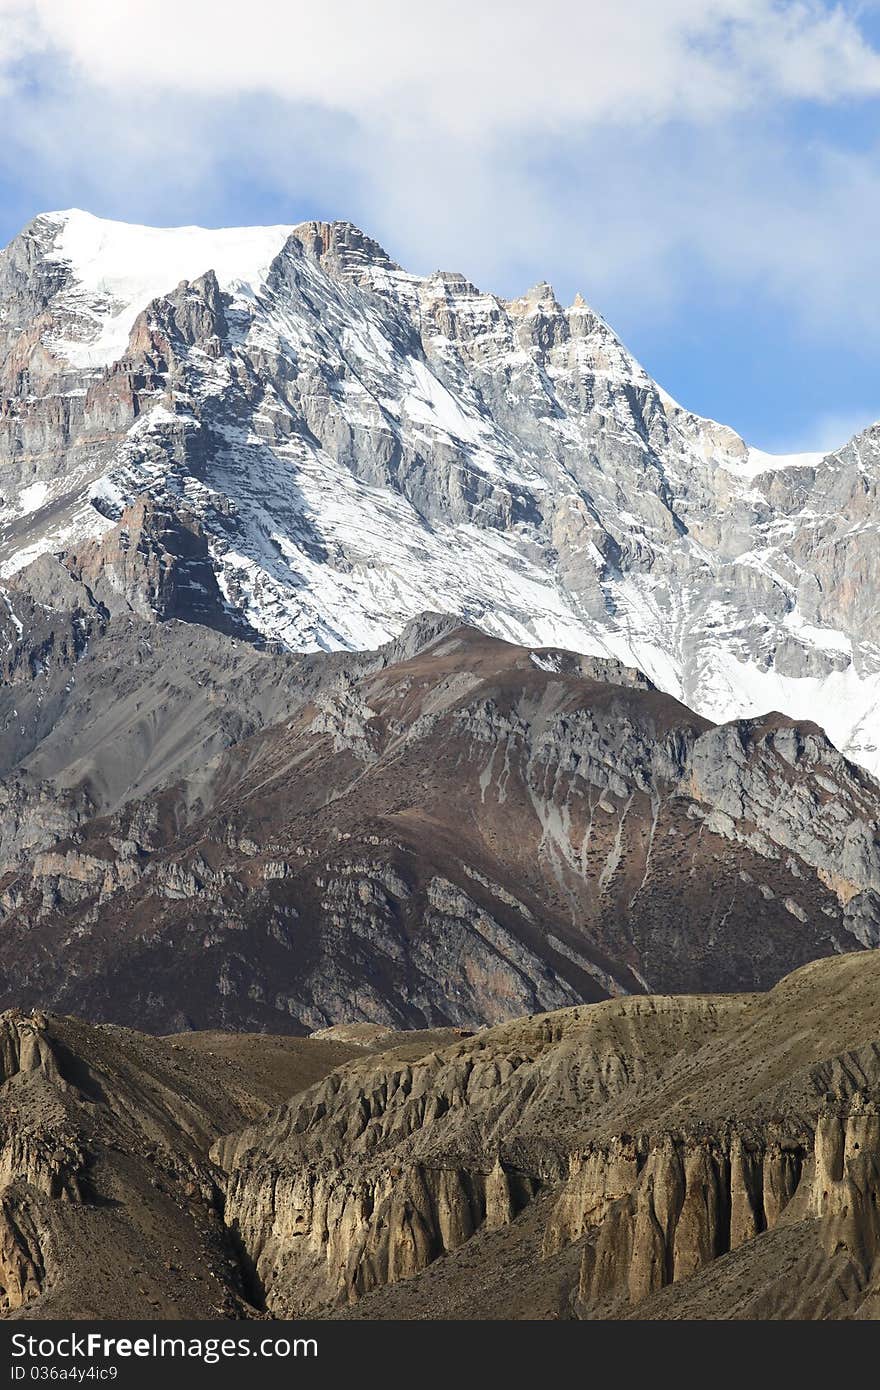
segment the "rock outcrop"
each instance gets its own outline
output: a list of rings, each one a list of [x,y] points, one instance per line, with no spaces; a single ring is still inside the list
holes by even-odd
[[[251,1040],[194,1036],[163,1041],[118,1029],[93,1029],[72,1019],[10,1011],[0,1016],[0,1317],[245,1317],[259,1315],[236,1249],[222,1221],[221,1174],[207,1158],[210,1145],[228,1126],[254,1120],[273,1103],[362,1049],[334,1042],[260,1038],[260,1076],[254,1077]]]
[[[250,639],[257,635],[231,612],[220,591],[201,523],[186,513],[159,506],[147,495],[123,511],[119,521],[97,541],[87,542],[65,557],[65,565],[80,583],[86,585],[95,602],[114,615],[133,612],[148,622],[178,620],[196,623]]]
[[[214,1157],[226,1171],[226,1219],[247,1256],[268,1307],[282,1316],[363,1308],[363,1316],[417,1316],[423,1279],[462,1309],[467,1293],[480,1305],[480,1279],[499,1283],[505,1272],[480,1260],[511,1258],[519,1240],[541,1235],[528,1277],[537,1288],[544,1270],[570,1269],[562,1316],[623,1316],[642,1305],[653,1308],[668,1294],[695,1300],[709,1271],[741,1256],[757,1262],[779,1234],[792,1241],[809,1274],[813,1312],[790,1315],[847,1315],[870,1304],[880,1270],[876,1208],[880,1154],[877,1101],[880,1078],[879,1018],[874,990],[879,957],[871,955],[815,964],[762,998],[621,1000],[512,1023],[412,1061],[402,1050],[349,1065],[263,1122],[214,1146]],[[840,998],[848,998],[851,1016],[836,1023]],[[840,1066],[828,1068],[828,1049],[839,1049]]]
[[[10,1012],[0,1018],[0,1312],[5,1317],[639,1317],[872,1317],[880,1306],[880,990],[880,953],[864,952],[809,964],[764,995],[630,997],[525,1017],[468,1035],[462,1030],[390,1033],[378,1025],[343,1025],[304,1039],[215,1033],[161,1039],[55,1016]]]

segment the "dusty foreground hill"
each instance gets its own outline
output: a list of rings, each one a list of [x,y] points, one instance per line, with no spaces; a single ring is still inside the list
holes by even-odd
[[[11,1318],[119,1316],[231,1318],[300,1315],[383,1318],[848,1318],[880,1315],[880,953],[867,952],[810,963],[765,994],[629,997],[529,1016],[469,1035],[453,1028],[404,1035],[361,1024],[298,1038],[201,1033],[158,1039],[113,1026],[12,1011],[0,1019],[0,1307]]]

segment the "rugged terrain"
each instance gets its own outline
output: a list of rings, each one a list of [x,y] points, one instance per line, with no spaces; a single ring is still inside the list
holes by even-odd
[[[0,1005],[49,1008],[157,1031],[218,1027],[295,1033],[358,1019],[390,1027],[473,1026],[607,996],[646,991],[765,988],[804,961],[880,941],[880,787],[868,769],[875,766],[877,447],[871,432],[828,459],[772,460],[672,403],[582,300],[563,311],[547,285],[507,303],[452,275],[411,276],[349,223],[224,231],[131,228],[72,212],[38,217],[0,256]]]
[[[475,1033],[387,1034],[379,1026],[351,1025],[305,1039],[192,1035],[164,1040],[54,1016],[8,1013],[1,1018],[0,1288],[7,1317],[123,1315],[238,1317],[298,1315],[388,1318],[875,1317],[880,1313],[880,953],[870,952],[813,962],[763,994],[621,998],[518,1019]]]
[[[0,839],[0,1005],[56,1009],[157,1031],[215,1027],[297,1032],[360,1019],[391,1027],[475,1026],[611,995],[650,991],[766,988],[798,963],[880,940],[880,786],[833,747],[819,728],[774,715],[715,727],[613,660],[514,646],[440,616],[422,618],[378,653],[299,655],[264,649],[222,628],[139,610],[145,585],[174,610],[192,577],[201,530],[176,529],[166,514],[139,503],[110,533],[63,561],[45,555],[19,573],[10,594],[17,621],[0,696],[0,789],[6,808]]]
[[[815,719],[843,752],[880,772],[880,609],[877,602],[880,430],[876,426],[827,456],[773,457],[748,447],[732,430],[694,415],[671,400],[581,298],[563,309],[546,283],[509,302],[479,290],[459,274],[413,275],[398,267],[374,241],[346,222],[216,231],[130,227],[73,211],[37,216],[0,256],[0,571],[10,577],[40,553],[71,552],[108,529],[145,493],[177,515],[188,508],[205,530],[193,577],[208,608],[218,588],[229,611],[225,620],[294,649],[377,647],[423,610],[442,609],[511,640],[608,656],[645,671],[658,686],[715,722],[779,709],[790,717]]]
[[[220,1132],[249,1118],[351,1055],[344,1045],[314,1043],[314,1064],[299,1040],[261,1038],[260,1078],[254,1082],[247,1059],[216,1049],[200,1050],[198,1033],[181,1042],[151,1039],[117,1028],[95,1029],[74,1020],[12,1012],[0,1017],[0,1313],[26,1312],[37,1299],[40,1316],[199,1317],[240,1316],[247,1312],[240,1274],[219,1216],[223,1205],[204,1151]]]
[[[871,1317],[878,1313],[880,1119],[880,610],[877,605],[880,426],[826,457],[771,458],[671,401],[582,300],[563,310],[546,284],[508,303],[453,275],[411,276],[347,222],[215,232],[123,227],[74,212],[38,217],[0,256],[0,1006],[0,1312],[27,1316],[342,1317]]]

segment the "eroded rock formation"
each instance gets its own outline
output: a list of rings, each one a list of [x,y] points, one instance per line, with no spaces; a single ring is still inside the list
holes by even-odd
[[[508,1228],[513,1249],[520,1230],[540,1233],[531,1279],[576,1257],[561,1310],[565,1316],[620,1316],[675,1289],[696,1300],[707,1272],[742,1254],[760,1264],[762,1245],[781,1230],[808,1267],[812,1302],[789,1315],[841,1315],[869,1305],[880,1273],[877,1210],[880,1149],[877,1103],[880,1069],[878,1001],[872,996],[879,958],[872,955],[811,966],[768,995],[719,1000],[621,1000],[497,1028],[406,1065],[390,1054],[338,1072],[270,1119],[215,1146],[214,1157],[228,1172],[226,1218],[250,1258],[267,1306],[284,1316],[363,1305],[365,1316],[417,1316],[421,1281],[429,1277],[462,1312],[467,1279],[503,1280],[503,1270],[481,1261],[498,1229]],[[851,1019],[834,1025],[841,992],[850,994]],[[828,1066],[827,1049],[841,1044],[840,1067]],[[800,1036],[782,1037],[795,1016],[802,1022]]]
[[[880,1312],[880,989],[880,953],[867,952],[812,963],[764,995],[624,997],[519,1019],[469,1035],[459,1030],[389,1034],[379,1025],[343,1025],[303,1039],[215,1033],[162,1040],[49,1015],[5,1014],[0,1019],[0,1302],[5,1316],[74,1316],[575,1317],[871,1317]]]
[[[255,1315],[246,1275],[222,1219],[221,1175],[206,1156],[209,1146],[224,1130],[260,1115],[268,1105],[359,1049],[332,1042],[301,1043],[294,1039],[262,1039],[261,1077],[254,1079],[247,1039],[237,1048],[214,1038],[163,1041],[119,1029],[93,1029],[74,1020],[12,1010],[0,1016],[0,1317],[211,1317]]]

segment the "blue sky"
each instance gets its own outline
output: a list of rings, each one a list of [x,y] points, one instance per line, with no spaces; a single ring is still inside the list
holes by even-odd
[[[751,442],[777,451],[830,447],[879,416],[880,12],[876,3],[827,4],[814,0],[545,0],[540,7],[518,0],[340,1],[322,10],[299,0],[151,0],[0,0],[0,240],[9,240],[36,211],[72,206],[131,221],[214,225],[340,217],[356,221],[412,270],[458,269],[483,287],[511,296],[546,278],[565,303],[580,289],[670,392],[690,408],[732,424]]]

